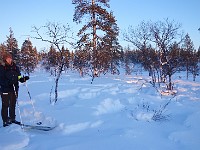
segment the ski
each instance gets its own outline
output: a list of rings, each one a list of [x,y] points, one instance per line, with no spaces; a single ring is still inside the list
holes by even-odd
[[[19,125],[24,129],[33,129],[37,130],[48,131],[53,130],[56,126],[51,127],[49,126],[33,125],[21,124]]]
[[[21,124],[17,124],[15,125],[19,125],[23,128],[21,129],[28,129],[26,130],[31,129],[32,129],[44,131],[49,131],[54,129],[55,128],[57,127],[55,126],[51,126],[53,127],[48,126],[34,125]],[[3,126],[0,126],[0,128],[3,128]]]

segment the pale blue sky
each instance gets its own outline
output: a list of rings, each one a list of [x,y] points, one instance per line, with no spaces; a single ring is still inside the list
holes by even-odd
[[[167,18],[183,25],[181,29],[186,33],[190,33],[189,34],[191,38],[194,43],[196,50],[200,45],[200,32],[197,30],[200,26],[200,0],[110,0],[110,8],[114,13],[119,27],[122,31],[126,29],[131,25],[136,26],[142,21],[162,21]],[[71,4],[71,0],[1,0],[0,5],[0,43],[5,42],[9,33],[9,28],[11,27],[14,33],[15,38],[18,40],[19,49],[26,38],[27,39],[29,35],[34,35],[31,31],[33,26],[39,27],[43,25],[49,21],[52,22],[58,22],[64,24],[69,24],[74,32],[77,32],[80,27],[73,23],[74,5]],[[34,39],[30,39],[34,47],[35,45],[39,51],[44,47],[48,47],[49,44]],[[126,46],[128,44],[119,37],[120,42],[122,46]]]

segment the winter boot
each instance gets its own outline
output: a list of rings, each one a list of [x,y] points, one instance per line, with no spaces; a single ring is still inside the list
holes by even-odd
[[[7,122],[3,122],[3,127],[9,126],[9,123]]]
[[[8,125],[12,124],[12,122],[10,118],[11,117],[8,117],[7,122]]]
[[[10,122],[12,122],[12,123],[20,125],[21,123],[21,122],[14,120]]]

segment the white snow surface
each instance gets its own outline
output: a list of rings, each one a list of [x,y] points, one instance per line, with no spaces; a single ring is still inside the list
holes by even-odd
[[[173,79],[174,83],[174,96],[168,91],[162,91],[153,87],[149,82],[150,78],[144,73],[142,75],[134,74],[128,76],[123,74],[117,75],[106,74],[96,78],[92,85],[90,76],[80,77],[78,73],[68,71],[62,74],[59,84],[58,91],[58,101],[54,104],[50,104],[50,100],[54,99],[54,88],[55,82],[54,78],[44,71],[39,70],[30,75],[30,80],[26,82],[31,97],[29,97],[25,84],[20,84],[18,103],[16,110],[17,120],[20,120],[19,109],[23,123],[28,124],[35,124],[40,121],[45,126],[56,126],[56,128],[50,131],[41,131],[30,129],[21,129],[20,126],[13,124],[7,127],[0,127],[0,150],[33,150],[37,149],[46,150],[132,150],[130,149],[140,150],[200,150],[200,80],[198,76],[196,82],[192,81],[192,77],[187,81],[185,77],[185,72],[175,74]],[[2,120],[0,120],[0,125],[2,125]]]

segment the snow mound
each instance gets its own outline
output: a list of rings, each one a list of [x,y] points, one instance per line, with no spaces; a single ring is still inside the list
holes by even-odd
[[[113,100],[109,98],[106,99],[102,102],[96,107],[96,112],[93,114],[98,115],[100,115],[110,113],[116,112],[124,108],[124,105],[122,104],[121,103],[119,100]]]
[[[60,124],[59,127],[63,132],[61,133],[68,134],[66,135],[76,133],[87,129],[94,128],[95,128],[101,125],[102,123],[103,125],[103,121],[99,121],[101,120],[94,122],[84,122],[75,124],[67,125],[63,124],[65,123]]]

